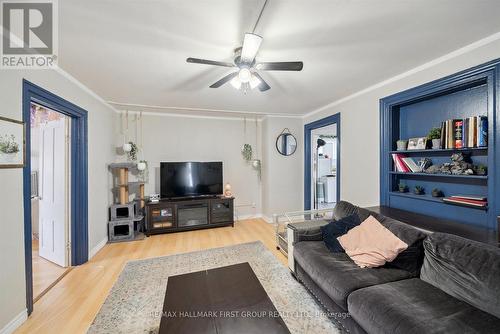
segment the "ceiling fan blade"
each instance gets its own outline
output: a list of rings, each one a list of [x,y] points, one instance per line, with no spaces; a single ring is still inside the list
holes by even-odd
[[[258,73],[254,72],[253,75],[254,75],[262,82],[256,87],[262,92],[269,90],[271,88]]]
[[[264,70],[289,71],[301,71],[303,68],[303,62],[299,61],[297,62],[268,62],[258,63],[255,67],[256,69],[260,70]]]
[[[196,58],[190,58],[192,57],[188,58],[185,60],[189,63],[195,63],[202,64],[219,66],[228,67],[235,67],[235,65],[231,63],[218,61],[209,60]]]
[[[239,74],[237,73],[239,72],[235,72],[227,75],[210,86],[210,88],[217,88],[230,81]]]
[[[245,33],[244,39],[240,58],[242,63],[248,64],[252,64],[257,54],[263,39],[261,36],[251,33]]]

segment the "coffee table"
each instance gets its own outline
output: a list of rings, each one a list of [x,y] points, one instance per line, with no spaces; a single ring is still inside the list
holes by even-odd
[[[198,333],[215,334],[274,333],[278,334],[290,333],[282,319],[248,263],[241,263],[235,265],[169,277],[167,286],[159,332],[160,334],[173,333],[178,334],[187,333],[194,334]]]

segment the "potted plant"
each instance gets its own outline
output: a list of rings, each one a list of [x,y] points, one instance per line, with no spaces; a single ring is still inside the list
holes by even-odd
[[[444,193],[439,189],[438,188],[434,188],[432,191],[432,197],[444,197]]]
[[[415,186],[414,191],[415,194],[418,195],[424,195],[425,193],[425,189],[421,186]]]
[[[142,172],[143,171],[147,168],[147,161],[145,160],[140,160],[137,164],[137,169]]]
[[[403,183],[399,183],[398,187],[399,191],[399,192],[404,193],[408,192],[408,186]]]
[[[6,135],[4,136],[0,136],[0,153],[3,155],[2,160],[5,160],[5,162],[11,162],[16,160],[16,157],[20,150],[19,147],[18,143],[16,143],[14,135]]]
[[[398,151],[403,151],[407,149],[408,144],[408,140],[399,140],[396,142],[397,148]]]
[[[138,148],[136,144],[132,142],[127,143],[130,145],[130,151],[127,152],[128,158],[131,161],[136,161],[137,159]]]
[[[250,162],[252,159],[252,152],[253,154],[252,146],[249,144],[244,144],[242,150],[242,154],[245,161]]]
[[[477,165],[479,166],[474,166],[475,171],[476,175],[484,176],[487,175],[487,166],[483,165]]]
[[[441,128],[434,127],[436,128],[432,128],[429,132],[427,138],[432,141],[432,149],[441,149]]]

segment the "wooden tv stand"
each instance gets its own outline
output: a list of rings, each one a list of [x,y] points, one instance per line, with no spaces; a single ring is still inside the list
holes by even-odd
[[[147,202],[145,207],[146,219],[145,234],[148,236],[155,234],[184,231],[207,228],[226,226],[230,225],[234,227],[234,198],[218,197],[207,197],[205,198],[167,199],[163,199],[155,203]]]

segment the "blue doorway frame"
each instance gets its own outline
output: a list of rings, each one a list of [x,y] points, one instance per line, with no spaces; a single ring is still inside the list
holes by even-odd
[[[33,311],[33,284],[32,261],[32,232],[31,209],[31,122],[30,114],[31,103],[35,103],[71,117],[71,142],[70,146],[71,156],[70,166],[71,170],[71,205],[71,214],[70,218],[71,232],[71,266],[83,264],[88,261],[88,143],[88,126],[87,111],[64,99],[24,79],[23,80],[23,119],[26,129],[26,162],[23,171],[24,219],[25,254],[26,296],[28,315]]]
[[[304,126],[304,202],[304,210],[311,210],[311,178],[312,174],[311,167],[311,134],[312,130],[335,124],[337,125],[337,139],[338,143],[337,150],[337,168],[336,175],[337,183],[336,188],[337,202],[340,201],[340,142],[341,138],[340,123],[340,113],[338,113],[310,123],[309,123]]]

